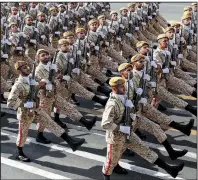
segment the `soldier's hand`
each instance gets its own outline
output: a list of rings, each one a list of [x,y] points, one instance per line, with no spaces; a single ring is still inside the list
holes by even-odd
[[[129,127],[131,126],[120,126],[120,127],[119,131],[126,134],[130,135],[131,128]]]
[[[40,81],[39,84],[39,88],[44,89],[46,85],[46,82],[42,81]]]

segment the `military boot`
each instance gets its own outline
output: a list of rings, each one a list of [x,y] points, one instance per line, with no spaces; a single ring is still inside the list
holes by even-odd
[[[145,140],[146,139],[146,135],[139,131],[138,127],[135,132],[135,133],[141,140]]]
[[[192,92],[194,93],[191,94],[191,96],[197,98],[197,91],[196,90]]]
[[[166,163],[166,162],[159,158],[153,163],[156,165],[157,165],[163,169],[173,177],[176,178],[179,172],[183,169],[184,165],[184,162],[183,162],[178,165],[170,165]]]
[[[186,125],[180,124],[176,122],[172,121],[169,125],[171,127],[177,130],[178,130],[188,136],[190,135],[192,127],[193,127],[194,123],[194,119],[190,119],[190,122]]]
[[[110,180],[110,175],[103,174],[103,176],[104,180]]]
[[[194,107],[188,104],[185,108],[185,110],[189,111],[190,112],[194,115],[197,116],[197,108]]]
[[[185,149],[181,151],[175,150],[174,150],[170,144],[166,139],[162,144],[165,148],[167,151],[169,155],[172,160],[176,160],[176,159],[185,155],[188,151]]]
[[[6,104],[7,102],[7,100],[5,99],[3,94],[2,93],[0,98],[2,99],[0,99],[2,104]]]
[[[164,105],[160,104],[159,105],[157,109],[157,110],[162,111],[166,111],[167,109]]]
[[[61,121],[59,117],[60,114],[58,113],[54,113],[54,121],[60,126],[65,129],[68,129],[66,124]]]
[[[106,98],[104,99],[99,97],[95,95],[92,99],[94,101],[102,105],[103,106],[105,106],[108,100],[108,98]]]
[[[112,90],[105,86],[98,86],[97,91],[107,96],[108,98],[109,96],[112,91]]]
[[[15,159],[16,158],[18,160],[25,162],[30,162],[31,161],[30,158],[27,157],[23,152],[22,147],[17,147],[18,149],[16,153]]]
[[[72,93],[71,98],[73,101],[75,105],[79,106],[80,104],[80,102],[75,98],[75,94],[73,94]]]
[[[37,134],[36,141],[40,143],[46,144],[50,144],[51,142],[51,141],[47,139],[43,136],[43,132],[38,132]]]
[[[113,171],[114,173],[119,174],[128,174],[128,171],[122,167],[118,164],[114,167]]]
[[[93,119],[89,120],[88,120],[84,117],[81,118],[79,122],[80,122],[89,130],[91,130],[94,125],[95,125],[97,117],[95,116]]]
[[[193,87],[197,89],[197,82]]]
[[[61,138],[65,140],[73,151],[76,151],[85,141],[85,139],[77,139],[79,140],[72,138],[74,137],[69,136],[67,133],[63,133],[61,136]]]

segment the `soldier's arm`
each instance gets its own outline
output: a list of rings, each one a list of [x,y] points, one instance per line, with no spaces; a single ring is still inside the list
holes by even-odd
[[[105,108],[105,110],[103,114],[102,121],[101,125],[103,129],[111,131],[114,131],[120,128],[119,127],[118,125],[114,123],[114,120],[116,112],[115,105],[111,104],[112,105],[108,104]]]
[[[22,89],[19,83],[15,83],[12,88],[10,93],[8,97],[7,103],[7,107],[11,108],[15,110],[19,107],[22,102],[20,99],[20,94],[22,93]]]
[[[153,59],[156,61],[157,65],[157,69],[161,69],[163,64],[163,61],[161,57],[160,58],[160,53],[161,52],[155,51],[153,55]]]

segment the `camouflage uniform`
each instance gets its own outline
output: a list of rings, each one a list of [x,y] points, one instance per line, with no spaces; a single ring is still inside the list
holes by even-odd
[[[30,111],[30,109],[24,107],[23,103],[26,103],[29,94],[30,86],[26,79],[21,76],[20,75],[18,79],[13,86],[8,98],[7,104],[9,108],[12,108],[16,110],[18,107],[17,114],[17,118],[19,121],[19,131],[16,143],[18,147],[23,147],[26,141],[28,134],[28,130],[33,120],[35,119],[43,124],[45,124],[45,128],[46,127],[57,136],[61,136],[65,131],[53,121],[50,117],[45,111],[40,108],[33,109],[34,115],[32,116],[29,115]]]
[[[126,143],[126,135],[121,132],[115,130],[116,128],[120,123],[121,122],[124,111],[124,106],[121,100],[118,95],[112,93],[105,107],[105,110],[103,114],[101,126],[106,130],[107,152],[106,160],[103,166],[103,174],[109,175],[112,174],[112,171],[117,164],[126,148],[129,148],[146,160],[151,163],[153,163],[157,160],[158,156],[158,155],[147,147],[133,131],[131,132],[130,136],[129,143]]]

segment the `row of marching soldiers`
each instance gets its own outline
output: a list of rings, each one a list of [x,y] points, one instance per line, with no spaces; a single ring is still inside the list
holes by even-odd
[[[196,17],[197,3],[185,8],[180,22],[169,23],[159,14],[159,3],[129,3],[127,8],[121,8],[119,12],[111,11],[109,3],[69,3],[65,4],[49,3],[20,3],[14,7],[9,3],[2,3],[4,9],[1,20],[2,25],[1,34],[1,102],[4,101],[3,93],[10,90],[9,96],[7,100],[7,106],[16,110],[19,123],[19,131],[16,143],[17,147],[16,158],[27,163],[31,160],[22,151],[28,135],[28,130],[33,120],[38,121],[38,130],[36,141],[45,144],[52,143],[42,134],[46,128],[67,142],[74,152],[86,141],[82,139],[77,139],[70,136],[66,125],[60,120],[59,115],[64,114],[74,121],[79,122],[89,130],[94,126],[97,117],[88,120],[77,109],[78,102],[75,97],[76,94],[82,98],[100,103],[105,109],[102,119],[102,126],[107,132],[107,156],[102,171],[105,180],[109,180],[112,173],[127,174],[126,169],[122,168],[118,162],[124,152],[129,148],[149,162],[153,163],[166,170],[171,176],[176,177],[179,171],[183,169],[184,163],[174,166],[168,164],[140,140],[144,137],[140,130],[144,130],[154,135],[165,148],[169,154],[170,158],[174,160],[185,155],[187,150],[178,151],[173,149],[164,131],[171,127],[189,136],[194,123],[193,118],[185,125],[176,122],[160,111],[167,109],[159,103],[164,101],[176,107],[186,110],[196,116],[197,112],[196,108],[171,93],[170,90],[189,96],[197,97],[197,80],[191,77],[187,72],[196,72],[196,28]],[[95,93],[101,92],[107,98],[102,98]],[[120,72],[120,77],[113,77],[115,72]],[[9,78],[13,84],[12,88],[7,82]],[[51,118],[51,111],[54,111],[54,119]]]

